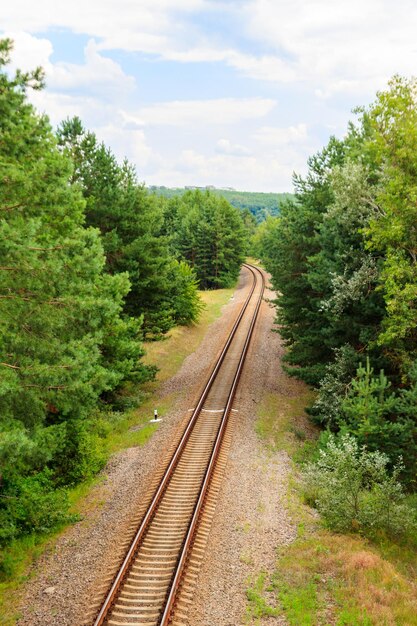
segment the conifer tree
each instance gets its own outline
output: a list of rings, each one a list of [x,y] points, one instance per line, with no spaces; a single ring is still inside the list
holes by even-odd
[[[207,191],[203,193],[197,190],[186,192],[180,200],[174,199],[173,204],[176,217],[174,221],[177,232],[176,239],[178,252],[181,257],[189,262],[195,270],[200,286],[204,289],[218,288],[231,286],[236,280],[247,247],[247,235],[241,214],[225,200]]]
[[[163,233],[164,219],[163,199],[148,193],[144,186],[139,184],[133,167],[126,161],[120,166],[111,150],[98,142],[94,134],[86,131],[77,117],[62,123],[58,133],[59,142],[66,154],[70,155],[75,165],[74,179],[79,182],[86,201],[86,223],[100,229],[106,254],[106,269],[111,274],[127,272],[131,283],[131,288],[126,300],[124,310],[127,315],[143,319],[143,331],[146,336],[157,337],[166,332],[176,323],[189,323],[197,318],[199,310],[195,277],[188,272],[188,283],[184,283],[185,275],[174,263],[170,253],[168,237]],[[185,315],[184,310],[179,314],[174,305],[180,283],[183,287],[183,297],[189,294],[188,304],[189,314]]]
[[[27,89],[43,87],[41,70],[26,74],[19,72],[11,78],[5,70],[12,47],[10,40],[1,40],[0,45],[0,318],[0,448],[1,470],[0,489],[11,498],[0,498],[0,522],[11,536],[26,524],[25,517],[45,495],[45,506],[53,506],[52,486],[57,479],[62,483],[78,480],[98,468],[101,460],[94,452],[88,428],[88,417],[102,395],[128,380],[139,380],[149,377],[148,369],[140,362],[143,351],[138,338],[138,322],[123,320],[120,315],[130,284],[126,273],[113,276],[103,272],[105,258],[98,229],[84,226],[84,201],[78,188],[70,183],[73,170],[71,161],[60,153],[47,117],[37,114],[27,100]]]

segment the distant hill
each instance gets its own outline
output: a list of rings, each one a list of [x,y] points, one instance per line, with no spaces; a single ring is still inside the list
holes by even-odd
[[[213,187],[202,187],[170,188],[162,186],[150,186],[148,188],[151,193],[155,193],[163,196],[167,198],[171,198],[175,196],[181,195],[190,189],[199,189],[202,191],[208,190],[213,193],[223,197],[234,206],[242,210],[246,208],[253,214],[258,222],[263,221],[269,215],[278,215],[280,211],[280,206],[283,201],[295,197],[290,193],[277,193],[247,192],[239,191],[232,189],[220,189]]]

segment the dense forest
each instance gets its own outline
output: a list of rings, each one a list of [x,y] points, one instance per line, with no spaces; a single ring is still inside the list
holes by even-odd
[[[119,412],[135,400],[125,391],[155,377],[155,368],[143,363],[145,341],[161,339],[174,325],[194,323],[202,309],[198,289],[229,286],[235,283],[247,244],[248,228],[240,212],[223,199],[208,192],[192,192],[170,201],[150,193],[138,182],[135,170],[129,162],[118,163],[112,151],[84,128],[80,118],[66,119],[54,133],[46,116],[38,114],[28,100],[28,90],[43,88],[44,78],[41,68],[29,73],[7,71],[13,44],[5,38],[0,41],[0,214],[0,548],[25,534],[49,531],[68,519],[67,488],[95,474],[107,461],[101,438]],[[7,562],[0,559],[0,568],[7,571]]]
[[[269,216],[279,216],[281,204],[288,200],[293,198],[293,194],[289,193],[274,193],[252,192],[238,191],[230,189],[223,189],[209,188],[214,195],[222,197],[226,200],[233,206],[244,212],[248,212],[254,216],[256,223],[262,222]],[[170,188],[162,186],[152,186],[148,189],[153,193],[167,198],[171,198],[183,195],[187,190],[180,188]]]
[[[356,502],[356,526],[363,529],[390,515],[390,500],[404,488],[409,491],[416,490],[417,449],[417,81],[394,77],[369,107],[357,109],[357,121],[350,124],[345,137],[340,140],[333,137],[321,151],[309,159],[307,176],[294,178],[296,197],[282,206],[280,217],[266,219],[256,234],[257,251],[270,272],[277,294],[277,323],[288,347],[286,358],[286,371],[318,389],[316,400],[310,411],[312,419],[326,430],[321,439],[326,452],[319,464],[327,482],[327,492],[322,480],[318,502],[336,529],[346,529],[340,518],[335,524],[335,511],[348,501],[347,494],[354,484],[352,467],[361,465],[359,450],[367,451],[360,481],[362,488],[369,486],[384,465],[384,484],[363,496],[362,503],[380,501],[372,515],[360,517],[359,498]],[[336,489],[337,466],[344,477],[344,497]],[[388,481],[387,475],[396,476],[395,486]]]

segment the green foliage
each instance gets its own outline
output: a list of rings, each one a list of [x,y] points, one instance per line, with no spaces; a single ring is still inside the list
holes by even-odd
[[[170,202],[166,216],[166,228],[172,240],[172,245],[178,256],[189,263],[194,270],[201,289],[223,288],[232,286],[236,280],[243,260],[246,246],[244,223],[238,210],[234,208],[225,200],[216,196],[210,192],[188,191],[179,199],[175,198]]]
[[[354,349],[348,344],[334,350],[335,356],[334,361],[328,364],[325,369],[323,377],[320,382],[318,395],[313,405],[309,410],[309,412],[313,419],[313,421],[334,431],[338,430],[340,423],[342,411],[342,403],[348,391],[350,383],[356,371],[358,360],[358,356]]]
[[[86,203],[86,223],[100,229],[106,256],[106,269],[111,275],[127,273],[131,286],[125,298],[124,311],[127,315],[143,319],[143,335],[156,339],[164,334],[176,323],[187,323],[198,316],[197,287],[191,276],[186,281],[184,269],[175,269],[168,237],[163,234],[164,220],[164,204],[161,198],[148,193],[143,185],[139,185],[133,167],[126,161],[120,166],[112,152],[103,144],[99,144],[94,133],[85,131],[80,120],[76,117],[62,123],[58,133],[59,143],[64,152],[73,159],[74,167],[73,180],[80,184]],[[176,303],[183,308],[179,316],[176,310]],[[191,310],[188,315],[183,312],[188,305]]]
[[[55,529],[61,525],[78,518],[68,513],[69,504],[66,492],[62,489],[57,489],[52,479],[52,471],[45,470],[36,476],[18,477],[13,483],[8,485],[7,494],[2,497],[7,500],[0,509],[0,545],[8,543],[16,537],[25,534],[29,534],[33,532],[45,533]]]
[[[362,109],[361,123],[366,127],[368,136],[365,146],[365,153],[375,164],[381,181],[375,195],[378,210],[367,231],[369,247],[383,255],[380,288],[385,301],[386,313],[378,339],[378,344],[389,352],[391,358],[405,372],[417,355],[417,297],[415,286],[417,278],[416,234],[417,212],[417,79],[406,79],[396,76],[390,81],[388,90],[378,94],[376,100],[367,110]]]
[[[409,487],[415,486],[417,467],[417,425],[415,417],[415,409],[417,401],[417,368],[415,364],[410,373],[410,386],[393,392],[392,387],[383,370],[375,377],[368,358],[365,367],[361,365],[358,369],[356,378],[352,380],[348,391],[340,406],[339,426],[355,436],[360,444],[364,444],[371,450],[382,450],[394,465],[399,457],[405,461],[401,475]]]
[[[322,309],[323,291],[310,276],[310,259],[320,251],[317,233],[323,220],[323,216],[335,198],[331,183],[331,174],[332,168],[344,162],[346,148],[343,143],[332,138],[327,146],[320,153],[309,159],[309,172],[305,180],[295,176],[296,201],[283,204],[279,219],[269,219],[258,242],[258,249],[267,270],[271,273],[273,285],[277,293],[277,318],[282,336],[291,347],[286,359],[290,366],[297,366],[293,373],[302,378],[308,383],[317,384],[323,375],[325,365],[331,358],[333,345],[330,340],[328,329],[323,323],[323,313]]]
[[[211,188],[198,189],[201,193],[208,190],[213,194],[226,200],[233,206],[241,210],[243,214],[248,211],[254,218],[256,223],[261,223],[269,216],[274,216],[279,215],[281,205],[294,197],[292,193],[275,193],[247,192],[224,189]],[[152,186],[148,189],[153,193],[157,194],[169,199],[181,197],[187,190],[183,188],[169,188],[162,186]]]
[[[68,518],[66,493],[58,487],[89,477],[103,465],[104,457],[89,417],[95,406],[127,382],[137,382],[153,376],[153,370],[142,365],[141,320],[127,319],[121,316],[130,285],[128,274],[124,272],[113,275],[104,272],[106,261],[99,230],[85,226],[85,202],[74,179],[73,163],[59,149],[47,118],[37,114],[27,100],[26,89],[42,87],[42,71],[25,74],[18,71],[14,77],[0,69],[0,210],[2,217],[0,224],[0,447],[0,513],[3,543],[25,533],[49,531]],[[0,66],[6,65],[11,48],[10,41],[0,42]]]
[[[169,294],[170,302],[175,322],[180,325],[188,325],[197,321],[203,308],[203,304],[198,294],[198,283],[195,272],[186,262],[173,260],[170,270],[169,279],[172,287]]]
[[[283,206],[279,219],[269,219],[259,228],[254,241],[255,248],[270,272],[277,292],[277,320],[289,350],[286,360],[293,369],[289,372],[318,387],[319,395],[310,412],[315,421],[335,431],[342,429],[354,435],[371,449],[385,451],[392,465],[403,455],[405,466],[401,476],[409,488],[415,486],[417,447],[416,390],[414,373],[417,356],[417,303],[416,294],[417,272],[417,103],[417,81],[393,77],[386,91],[377,94],[376,101],[366,109],[359,109],[359,124],[350,126],[342,143],[332,138],[324,150],[310,160],[307,178],[295,177],[296,201]],[[375,377],[369,363],[355,371],[366,354],[380,375]]]
[[[320,457],[316,462],[308,465],[305,471],[305,485],[307,498],[316,505],[326,524],[330,529],[342,532],[359,532],[372,537],[381,530],[393,536],[399,536],[406,533],[415,526],[416,520],[412,510],[404,502],[404,494],[398,478],[401,471],[401,464],[396,465],[391,475],[388,470],[389,458],[379,451],[372,452],[367,450],[365,446],[361,447],[353,436],[343,433],[337,440],[333,435],[328,436],[327,444],[320,452]]]

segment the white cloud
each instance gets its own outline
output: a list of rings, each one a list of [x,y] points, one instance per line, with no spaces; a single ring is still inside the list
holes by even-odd
[[[147,177],[147,184],[165,184],[171,186],[178,186],[195,185],[199,186],[212,185],[219,187],[231,186],[243,190],[288,191],[289,187],[288,182],[291,178],[293,170],[292,164],[264,153],[251,156],[244,156],[238,159],[230,155],[218,155],[210,157],[195,150],[183,150],[175,160],[166,161],[162,164],[157,173]]]
[[[96,131],[99,140],[112,147],[113,152],[120,161],[126,158],[132,163],[137,164],[139,175],[144,168],[159,166],[160,162],[160,157],[156,155],[148,144],[144,131],[138,129],[134,130],[121,126],[116,123],[111,123],[99,127]]]
[[[121,95],[132,90],[135,86],[135,79],[125,74],[120,66],[114,61],[99,54],[97,45],[94,40],[90,40],[87,44],[84,51],[85,57],[85,63],[81,65],[69,63],[58,63],[51,68],[50,77],[48,83],[51,89],[60,91],[73,90],[82,91],[85,93],[93,93],[97,96]]]
[[[290,189],[292,169],[302,170],[307,156],[319,148],[330,128],[343,132],[352,102],[365,102],[395,73],[411,74],[416,72],[417,48],[415,33],[417,6],[410,0],[397,0],[395,7],[387,0],[351,0],[342,4],[331,0],[123,0],[75,0],[71,3],[57,3],[53,0],[39,0],[35,5],[27,0],[15,0],[2,6],[2,26],[15,40],[14,66],[29,69],[41,64],[47,72],[47,90],[30,96],[37,106],[49,114],[54,125],[67,116],[79,115],[87,127],[108,143],[119,157],[126,156],[135,162],[148,182],[168,184],[211,184],[260,189]],[[167,91],[155,87],[157,103],[152,104],[152,93],[147,92],[147,106],[140,101],[141,93],[134,79],[110,56],[114,50],[144,53],[153,60],[170,60],[181,71],[180,64],[209,62],[229,71],[222,73],[213,98],[200,97],[198,80],[188,87],[182,101],[167,80]],[[53,47],[46,34],[49,29],[65,30],[67,38],[71,33],[86,35],[89,39],[83,63],[53,62]],[[253,96],[255,87],[260,97],[242,97],[243,91],[235,92],[236,81],[225,82],[234,71],[241,76],[239,86],[245,89],[244,77],[260,81],[249,86],[247,94]],[[211,19],[204,26],[199,12],[212,11]],[[309,136],[312,128],[321,138]],[[215,15],[221,28],[213,26]]]
[[[117,4],[114,0],[73,0],[69,3],[60,2],[57,4],[55,0],[38,0],[35,5],[27,0],[15,0],[2,6],[2,27],[6,30],[12,29],[25,30],[31,32],[41,32],[53,27],[64,27],[78,33],[87,33],[104,38],[121,37],[125,34],[141,33],[170,32],[175,26],[175,15],[195,11],[205,6],[205,0],[176,0],[174,5],[171,0],[118,0]]]
[[[117,4],[114,0],[74,0],[66,3],[53,0],[39,0],[35,4],[25,0],[15,0],[2,6],[2,20],[1,27],[5,30],[21,30],[31,33],[44,32],[52,28],[64,28],[78,34],[85,34],[101,40],[101,49],[119,49],[140,51],[156,54],[162,54],[166,51],[180,49],[175,42],[187,39],[187,31],[183,23],[183,18],[211,4],[206,0],[178,0],[174,3],[170,0],[118,0]]]
[[[299,123],[298,125],[284,128],[268,126],[262,127],[254,134],[254,137],[260,144],[272,146],[279,148],[287,144],[305,142],[307,139],[307,125],[303,123]]]
[[[241,157],[242,156],[246,156],[251,154],[251,151],[246,147],[242,145],[236,143],[232,143],[229,139],[219,139],[216,145],[216,152],[229,155]]]
[[[99,53],[97,44],[93,39],[89,40],[84,50],[85,64],[77,64],[62,62],[52,63],[50,59],[53,53],[53,48],[51,43],[48,39],[35,37],[27,32],[5,32],[5,36],[10,37],[14,42],[14,49],[12,55],[12,69],[17,68],[28,70],[40,65],[45,70],[47,87],[50,93],[78,92],[84,95],[105,98],[114,98],[119,99],[135,88],[135,79],[125,74],[119,64]]]
[[[53,52],[53,48],[51,43],[48,39],[44,38],[35,37],[26,32],[13,30],[4,32],[3,37],[7,37],[13,40],[14,45],[10,65],[11,69],[19,68],[25,71],[33,70],[35,67],[42,66],[45,70],[51,67],[49,59]]]
[[[272,55],[281,58],[296,81],[307,81],[315,85],[319,96],[326,97],[335,93],[368,93],[383,85],[390,76],[397,72],[409,74],[415,72],[417,47],[415,37],[415,27],[417,15],[417,6],[410,0],[398,0],[394,8],[390,0],[352,0],[342,3],[329,0],[251,0],[245,6],[247,35],[269,47]]]
[[[253,55],[245,54],[234,51],[226,54],[225,59],[228,65],[235,68],[240,71],[245,75],[251,78],[273,82],[287,83],[295,81],[297,77],[295,69],[292,65],[277,56],[271,55],[264,55],[257,57]]]
[[[139,126],[179,126],[236,124],[244,120],[257,119],[265,116],[275,108],[276,100],[262,98],[221,98],[223,99],[200,100],[188,100],[159,103],[139,109],[135,114],[126,114],[126,121],[135,123]]]
[[[285,84],[289,83],[310,84],[320,99],[339,93],[369,93],[382,86],[391,75],[397,72],[409,74],[415,72],[417,51],[415,28],[417,20],[417,5],[411,0],[397,0],[394,11],[391,0],[352,0],[348,3],[331,0],[245,0],[239,2],[218,2],[214,0],[135,0],[95,0],[56,4],[54,0],[40,0],[34,5],[25,0],[16,0],[2,7],[2,27],[6,30],[25,30],[30,33],[45,32],[50,28],[64,28],[76,33],[86,34],[98,41],[95,52],[118,49],[155,55],[163,59],[182,62],[214,62],[223,63],[254,79]],[[199,12],[204,11],[220,11],[233,19],[240,36],[232,30],[227,40],[213,30],[209,35],[198,23]],[[255,53],[241,35],[253,40],[265,52]],[[191,23],[187,20],[191,17],[197,18]]]

